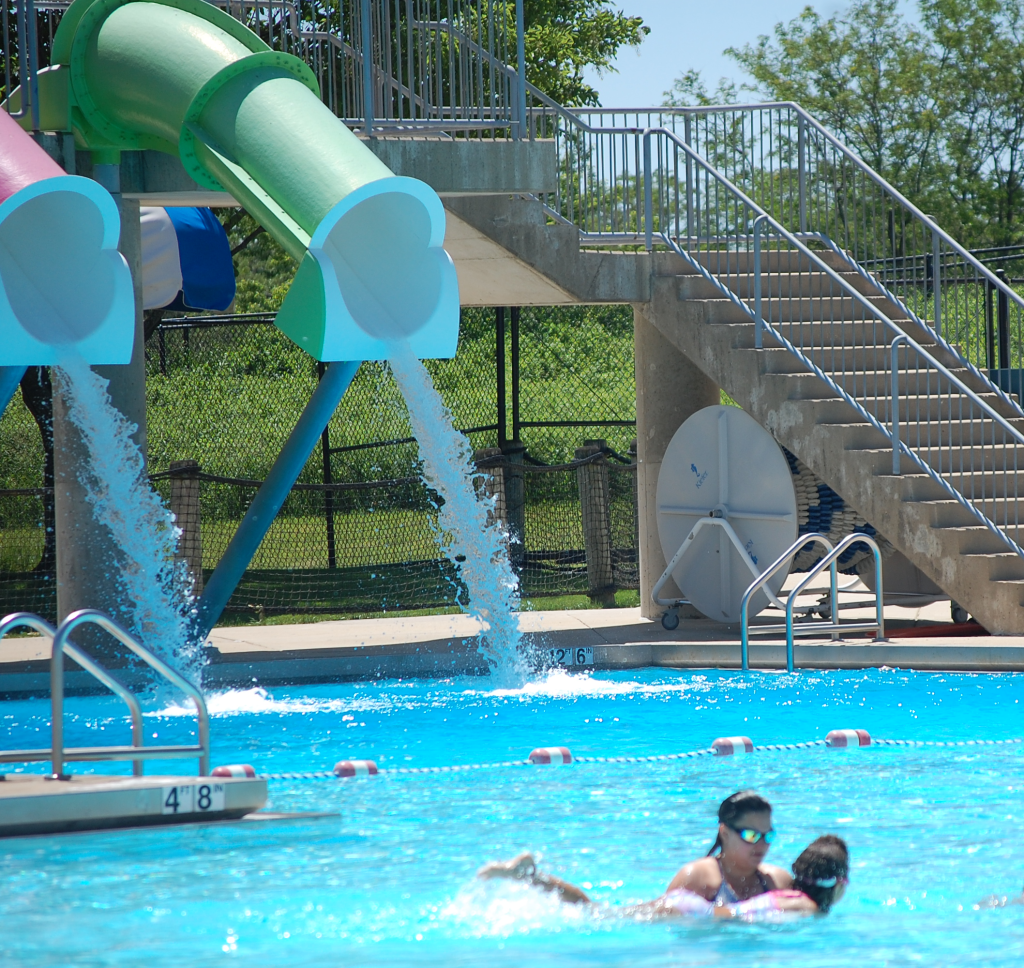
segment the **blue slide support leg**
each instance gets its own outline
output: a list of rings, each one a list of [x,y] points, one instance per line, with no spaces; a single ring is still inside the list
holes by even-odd
[[[27,367],[11,366],[0,366],[0,415],[2,415],[18,387]]]
[[[195,629],[203,641],[222,613],[254,555],[287,497],[360,366],[360,361],[331,363],[245,515],[223,556],[210,578],[197,605]]]

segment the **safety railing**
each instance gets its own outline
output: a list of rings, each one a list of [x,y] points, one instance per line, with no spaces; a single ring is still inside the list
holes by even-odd
[[[792,234],[838,252],[852,268],[887,293],[903,315],[928,326],[969,364],[991,377],[1004,393],[1019,391],[1024,358],[1024,300],[1000,273],[987,267],[804,110],[792,102],[639,109],[562,108],[530,87],[531,106],[528,112],[530,129],[556,139],[560,170],[557,190],[544,200],[552,210],[581,229],[584,241],[593,244],[642,244],[644,219],[642,131],[656,129],[670,131]],[[691,161],[681,158],[658,171],[654,210],[677,214],[671,231],[683,237],[702,219],[699,175]]]
[[[0,751],[0,763],[51,761],[53,778],[64,778],[63,766],[70,762],[132,760],[134,775],[142,775],[144,761],[151,759],[198,758],[200,776],[209,775],[210,746],[208,712],[201,692],[169,666],[143,646],[118,624],[99,611],[86,609],[71,613],[56,630],[42,619],[29,613],[14,613],[0,620],[0,639],[17,627],[29,627],[52,640],[50,669],[51,711],[51,748]],[[135,696],[100,664],[69,639],[71,632],[84,625],[93,625],[103,629],[128,648],[170,683],[183,691],[196,704],[198,744],[145,746],[141,709]],[[86,671],[121,698],[128,706],[132,717],[132,745],[64,748],[64,658],[66,654]]]
[[[749,670],[749,635],[773,635],[785,630],[787,655],[787,671],[793,672],[795,668],[795,637],[805,635],[819,636],[826,633],[834,640],[845,634],[855,632],[876,631],[876,640],[884,639],[883,593],[881,555],[877,544],[870,536],[860,533],[848,534],[834,546],[823,534],[815,533],[801,536],[774,562],[748,586],[741,601],[741,670]],[[839,615],[838,559],[851,547],[862,543],[867,545],[873,553],[875,572],[875,620],[867,622],[840,622]],[[803,549],[810,543],[823,545],[827,552],[810,569],[787,595],[785,607],[785,624],[750,626],[749,603],[756,594],[767,590],[767,583]],[[828,567],[829,571],[829,620],[797,623],[793,620],[799,597],[808,590],[815,578]]]
[[[522,0],[511,4],[502,0],[255,0],[211,0],[216,5],[258,34],[271,48],[293,54],[307,62],[318,79],[323,100],[339,118],[366,134],[520,137],[525,110],[524,93],[517,70],[507,65],[524,63]],[[34,0],[18,0],[19,16],[43,37],[42,64],[48,63],[49,42],[64,11],[71,5],[67,0]],[[7,93],[12,90],[13,64],[27,64],[20,84],[23,90],[35,75],[19,52],[37,56],[38,46],[31,37],[9,28],[5,4],[3,60]]]
[[[594,209],[550,211],[564,220],[578,219],[583,243],[629,243],[652,249],[661,244],[676,252],[755,324],[755,338],[768,334],[890,442],[891,340],[902,334],[913,351],[913,366],[896,376],[900,386],[915,381],[929,399],[917,411],[923,445],[904,449],[915,465],[1015,553],[1024,558],[1018,513],[1016,469],[1024,457],[1015,429],[994,405],[999,403],[1016,417],[1024,413],[976,368],[968,366],[958,375],[939,361],[914,335],[956,358],[956,351],[927,325],[902,316],[893,296],[850,268],[846,258],[821,250],[817,233],[793,233],[703,157],[673,129],[594,128],[556,104],[559,123],[572,130],[582,154],[594,159],[593,193],[574,187],[572,173],[563,169],[560,191],[595,200]],[[998,446],[1001,463],[976,469],[983,456],[961,448],[961,443],[981,440]],[[633,167],[637,177],[619,182],[620,191],[609,192],[604,173]],[[985,400],[964,381],[971,377],[991,400]],[[589,173],[590,160],[579,171]]]

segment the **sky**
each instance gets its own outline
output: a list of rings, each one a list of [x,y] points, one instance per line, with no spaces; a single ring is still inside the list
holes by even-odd
[[[741,69],[722,52],[728,47],[755,43],[760,34],[771,34],[776,23],[794,19],[808,3],[826,17],[846,7],[848,3],[835,0],[615,0],[614,5],[628,14],[641,16],[651,32],[639,49],[623,48],[615,64],[618,73],[607,73],[601,77],[590,71],[586,80],[600,92],[602,105],[612,107],[636,107],[659,105],[676,77],[690,68],[699,70],[711,89],[722,76],[743,80]]]

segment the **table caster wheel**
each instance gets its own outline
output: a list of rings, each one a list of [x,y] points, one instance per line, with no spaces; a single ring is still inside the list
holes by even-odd
[[[668,611],[664,612],[661,618],[661,623],[664,629],[668,631],[674,630],[678,627],[680,619],[678,613],[672,609]]]

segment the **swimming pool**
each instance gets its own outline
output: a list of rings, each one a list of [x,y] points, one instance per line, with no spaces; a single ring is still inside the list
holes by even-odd
[[[1020,965],[1024,956],[1024,907],[974,910],[985,894],[1018,894],[1024,882],[1024,750],[1020,745],[985,748],[815,749],[645,764],[582,764],[322,781],[272,781],[270,809],[337,811],[340,818],[85,834],[0,841],[0,957],[20,965],[218,965],[244,960],[261,966],[416,965],[474,966],[865,965]],[[948,740],[1021,736],[1024,676],[928,674],[882,671],[783,674],[649,671],[585,677],[554,673],[520,690],[489,690],[487,679],[365,683],[226,693],[210,698],[215,763],[252,762],[260,772],[329,769],[338,758],[367,757],[387,768],[523,758],[537,745],[566,745],[577,755],[656,754],[706,747],[715,736],[748,734],[759,744],[822,738],[831,728],[860,727],[879,737]],[[543,867],[586,886],[596,899],[615,905],[657,896],[683,861],[706,852],[714,835],[714,808],[725,795],[750,785],[773,801],[779,837],[768,859],[785,865],[818,833],[835,830],[849,842],[853,861],[851,890],[830,917],[774,926],[687,922],[644,925],[593,916],[516,885],[473,882],[479,864],[529,848],[543,855]],[[104,727],[104,742],[128,733],[116,700],[98,697],[67,700],[67,742],[84,740],[87,725]],[[10,745],[39,745],[49,723],[45,701],[11,701],[0,706]],[[195,724],[187,710],[168,705],[147,718],[147,741],[182,741]]]

